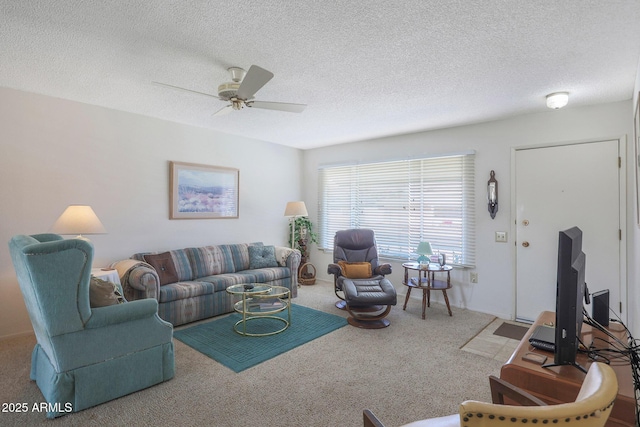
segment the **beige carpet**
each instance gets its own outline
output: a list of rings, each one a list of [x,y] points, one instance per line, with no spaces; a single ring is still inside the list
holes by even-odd
[[[381,330],[364,330],[347,326],[238,374],[175,339],[176,377],[170,381],[98,406],[51,421],[42,413],[0,413],[0,426],[44,425],[55,426],[205,426],[362,426],[362,409],[369,408],[389,427],[393,427],[419,419],[456,413],[460,402],[467,399],[490,401],[488,375],[499,373],[500,361],[459,349],[494,320],[494,316],[453,308],[453,317],[449,317],[444,306],[432,303],[425,320],[421,319],[421,303],[416,300],[403,311],[400,304],[393,308],[389,316],[391,327]],[[42,397],[36,385],[29,380],[30,353],[34,343],[32,336],[0,341],[0,402],[42,402]],[[344,316],[348,315],[334,307],[335,298],[331,283],[318,281],[316,285],[301,287],[295,303]]]

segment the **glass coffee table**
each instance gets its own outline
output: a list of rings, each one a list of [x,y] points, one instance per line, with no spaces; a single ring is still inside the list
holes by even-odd
[[[234,324],[234,331],[239,334],[245,336],[265,336],[277,334],[287,329],[291,322],[291,295],[288,288],[280,286],[271,286],[266,284],[257,283],[253,284],[248,284],[232,285],[225,290],[230,294],[240,297],[240,300],[234,303],[234,310],[242,315],[242,319]],[[257,326],[253,331],[247,327],[250,321]],[[287,312],[286,318],[275,315],[286,310]],[[271,328],[271,323],[277,326]]]

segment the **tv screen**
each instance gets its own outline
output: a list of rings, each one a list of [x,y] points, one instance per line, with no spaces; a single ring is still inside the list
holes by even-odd
[[[583,319],[583,298],[586,292],[585,275],[585,265],[586,257],[582,250],[582,232],[577,226],[572,228],[559,232],[557,275],[556,312],[555,337],[554,365],[573,365],[582,369],[576,362],[576,358]]]

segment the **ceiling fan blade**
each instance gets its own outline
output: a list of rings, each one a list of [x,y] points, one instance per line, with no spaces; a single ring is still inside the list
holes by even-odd
[[[252,99],[256,92],[262,88],[266,83],[274,77],[273,73],[253,64],[249,69],[242,81],[236,95],[239,99],[246,100]]]
[[[185,88],[172,85],[164,83],[152,81],[151,83],[155,85],[157,85],[171,88],[179,90],[185,91],[202,95],[215,98],[220,99],[219,97],[215,95],[197,91]]]
[[[306,108],[307,104],[282,103],[278,102],[258,101],[252,101],[245,104],[249,107],[267,109],[284,111],[289,112],[300,113]]]
[[[225,115],[229,113],[233,110],[233,106],[231,104],[224,107],[213,114],[213,116],[218,116]]]

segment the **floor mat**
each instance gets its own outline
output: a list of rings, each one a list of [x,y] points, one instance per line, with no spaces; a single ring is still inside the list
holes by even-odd
[[[511,339],[520,340],[524,337],[529,328],[527,327],[516,325],[504,322],[495,330],[493,334],[496,335],[509,338]]]

